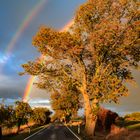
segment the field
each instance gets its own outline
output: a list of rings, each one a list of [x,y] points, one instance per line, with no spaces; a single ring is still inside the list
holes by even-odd
[[[113,128],[112,128],[111,132],[107,132],[101,131],[100,132],[96,131],[94,138],[94,140],[106,140],[104,139],[109,140],[140,140],[140,121],[125,121],[121,124],[118,124],[119,126],[114,125],[116,126]],[[84,125],[81,125],[80,128],[80,132],[78,135],[78,126],[70,126],[71,129],[80,137],[81,137],[82,140],[89,140],[90,138],[85,135],[84,129]]]
[[[44,126],[40,126],[34,125],[30,126],[30,129],[26,126],[25,125],[21,127],[21,132],[20,130],[19,134],[17,134],[15,133],[17,129],[15,126],[13,129],[9,130],[7,129],[6,131],[6,129],[3,131],[4,135],[2,139],[3,140],[22,140],[30,135],[31,135],[36,132],[43,128],[44,128]],[[8,133],[11,132],[13,133]]]

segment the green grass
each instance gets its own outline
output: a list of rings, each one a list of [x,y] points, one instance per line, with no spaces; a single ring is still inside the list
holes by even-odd
[[[119,122],[117,125],[120,127],[124,127],[128,129],[129,130],[140,130],[140,121],[132,120],[126,120]]]
[[[125,128],[128,128],[130,130],[140,130],[140,123],[138,123],[136,124],[130,125]]]
[[[27,137],[38,131],[44,127],[45,126],[32,126],[31,129],[30,134],[28,130],[27,132],[27,129],[26,129],[18,134],[14,134],[6,136],[3,137],[2,140],[23,140]]]

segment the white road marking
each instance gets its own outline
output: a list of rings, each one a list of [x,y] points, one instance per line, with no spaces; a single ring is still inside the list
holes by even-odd
[[[56,137],[55,133],[54,135],[53,133],[51,136],[52,139],[55,139]]]
[[[24,139],[25,140],[27,140],[32,137],[38,133],[39,133],[45,129],[47,128],[45,126],[44,128],[36,132]]]
[[[65,126],[75,137],[79,140],[81,140],[70,128],[65,125]]]

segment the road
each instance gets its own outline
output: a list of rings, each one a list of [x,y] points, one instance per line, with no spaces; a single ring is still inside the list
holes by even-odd
[[[71,133],[68,129],[68,128],[62,125],[51,125],[49,126],[38,133],[26,139],[27,140],[77,140],[79,139],[75,137],[74,134]]]

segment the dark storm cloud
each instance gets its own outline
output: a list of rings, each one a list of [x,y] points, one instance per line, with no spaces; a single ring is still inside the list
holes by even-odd
[[[1,89],[0,90],[0,98],[8,99],[7,98],[13,99],[17,99],[18,97],[22,97],[23,92],[22,94],[23,91],[18,89],[10,89],[12,88],[8,89],[3,89],[5,88]]]
[[[15,98],[22,97],[24,91],[25,85],[25,78],[22,79],[18,77],[12,76],[14,77],[10,76],[12,77],[9,76],[0,74],[0,98]],[[27,81],[27,76],[26,79]]]

